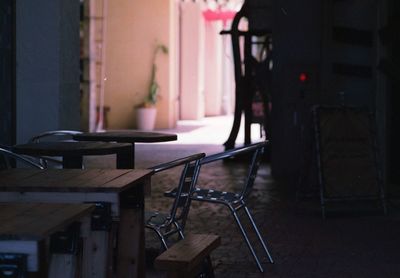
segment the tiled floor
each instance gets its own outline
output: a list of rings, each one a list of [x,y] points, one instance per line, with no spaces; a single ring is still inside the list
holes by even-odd
[[[222,238],[222,245],[212,253],[212,258],[216,277],[335,277],[400,277],[400,208],[394,199],[389,202],[389,213],[384,217],[380,211],[361,211],[353,207],[347,213],[333,214],[326,220],[321,219],[319,206],[316,199],[295,202],[295,184],[274,181],[269,172],[269,165],[265,162],[260,170],[249,202],[249,206],[268,244],[275,262],[271,264],[263,257],[264,274],[259,272],[227,209],[210,204],[193,203],[187,225],[186,232],[219,234]],[[169,131],[178,133],[178,142],[159,144],[138,144],[136,148],[137,167],[146,167],[196,152],[206,152],[207,154],[224,150],[222,144],[229,134],[231,118],[218,117],[204,120],[203,122],[182,122],[178,129]],[[238,188],[240,181],[239,175],[245,166],[239,162],[221,163],[215,167],[202,170],[199,184],[212,185],[216,188],[232,190]],[[152,183],[152,196],[146,200],[146,208],[164,211],[168,209],[169,203],[161,194],[172,186],[177,173],[172,173],[165,176],[154,176]],[[150,233],[146,232],[146,246],[153,249],[159,246]],[[162,273],[157,272],[149,266],[147,273],[147,277],[164,277]],[[259,135],[257,125],[255,131],[255,139]],[[257,246],[259,255],[262,248]],[[239,134],[238,143],[242,140]]]

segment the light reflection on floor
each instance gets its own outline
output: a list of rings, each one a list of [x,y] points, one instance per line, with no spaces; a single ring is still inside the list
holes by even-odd
[[[157,131],[176,133],[178,135],[178,142],[170,142],[170,144],[178,143],[181,144],[217,144],[221,145],[228,139],[233,123],[233,115],[227,115],[225,116],[206,117],[199,120],[184,120],[178,121],[176,128],[170,129],[161,129]],[[251,124],[251,139],[255,142],[260,140],[260,124]],[[242,119],[236,142],[238,144],[243,144],[244,140],[244,119]]]

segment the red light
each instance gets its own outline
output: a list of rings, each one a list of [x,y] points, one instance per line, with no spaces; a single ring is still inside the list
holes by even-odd
[[[308,75],[305,73],[300,73],[299,78],[300,81],[302,82],[306,82],[308,79]]]

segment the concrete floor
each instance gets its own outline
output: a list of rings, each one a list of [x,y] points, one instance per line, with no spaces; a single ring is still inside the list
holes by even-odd
[[[265,269],[264,273],[259,272],[231,216],[226,208],[204,203],[193,203],[186,228],[186,233],[208,233],[221,235],[222,243],[212,254],[212,260],[216,277],[341,277],[400,277],[400,211],[399,201],[389,199],[389,213],[385,216],[371,204],[361,207],[353,203],[342,213],[330,213],[328,219],[322,220],[317,198],[302,199],[296,203],[295,184],[288,182],[277,182],[271,177],[268,163],[264,163],[260,169],[253,191],[248,203],[250,209],[269,247],[275,263],[271,265],[264,255],[261,263]],[[182,122],[177,129],[168,131],[178,133],[178,141],[160,144],[136,144],[136,167],[147,167],[197,152],[215,153],[223,150],[222,144],[229,134],[231,118],[218,117],[199,122]],[[198,185],[212,186],[217,189],[236,190],[240,187],[241,175],[245,166],[239,162],[220,163],[213,167],[202,169]],[[146,199],[146,209],[164,211],[168,210],[170,203],[161,193],[174,186],[177,173],[173,171],[171,173],[154,176],[152,180],[152,196]],[[160,244],[148,230],[146,234],[146,247],[150,250],[156,250]],[[165,275],[153,269],[149,263],[146,277],[164,277]],[[107,167],[112,159],[108,160],[90,161],[91,166]],[[254,138],[259,137],[258,129],[256,125]],[[256,245],[256,249],[262,257],[260,245]],[[241,132],[237,142],[241,144]]]

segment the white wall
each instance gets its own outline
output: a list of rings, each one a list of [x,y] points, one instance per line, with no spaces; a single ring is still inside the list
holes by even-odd
[[[205,53],[204,57],[205,61],[204,71],[205,70],[204,86],[205,104],[205,116],[214,116],[221,115],[222,107],[222,102],[223,70],[223,38],[219,33],[223,28],[222,21],[205,21]]]
[[[202,13],[202,8],[201,3],[187,2],[183,2],[181,5],[181,56],[181,108],[181,119],[186,120],[194,120],[201,119],[205,114],[204,102],[205,98],[204,91],[204,79],[205,55],[204,50],[205,25]]]
[[[175,65],[176,53],[175,41],[173,29],[177,17],[174,13],[175,1],[155,0],[150,1],[146,0],[133,1],[129,0],[109,0],[108,6],[106,50],[106,62],[105,105],[110,107],[108,122],[110,129],[131,128],[136,128],[136,122],[135,107],[143,101],[148,90],[151,73],[152,54],[157,43],[165,44],[169,49],[169,55],[159,54],[157,60],[157,80],[160,87],[161,98],[157,104],[157,112],[156,128],[172,128],[176,122],[176,113],[175,104],[177,96]]]

